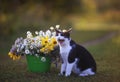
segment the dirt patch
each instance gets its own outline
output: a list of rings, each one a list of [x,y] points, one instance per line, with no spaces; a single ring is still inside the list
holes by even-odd
[[[94,40],[88,41],[82,44],[82,45],[86,47],[87,46],[95,45],[103,42],[111,38],[117,34],[117,32],[111,32],[107,34]]]

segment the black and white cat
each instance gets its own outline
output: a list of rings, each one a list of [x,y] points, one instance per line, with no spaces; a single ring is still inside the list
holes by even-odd
[[[80,76],[85,76],[94,75],[96,72],[96,65],[95,61],[90,53],[82,46],[76,43],[72,40],[71,41],[70,34],[71,29],[70,29],[66,31],[62,31],[58,29],[54,29],[56,30],[56,36],[60,49],[60,55],[62,60],[61,71],[60,70],[60,75],[64,75],[64,73],[66,77],[71,75],[71,71],[72,72]]]

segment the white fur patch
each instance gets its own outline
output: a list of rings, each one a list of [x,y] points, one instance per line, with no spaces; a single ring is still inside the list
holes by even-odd
[[[60,46],[60,51],[61,57],[63,61],[63,63],[61,67],[61,75],[65,70],[66,74],[64,75],[68,76],[72,73],[71,72],[73,65],[68,63],[68,56],[71,49],[71,46],[67,45],[63,45],[65,46]]]
[[[77,63],[76,63],[78,60],[76,57],[75,62],[75,63],[72,70],[74,73],[79,75],[80,73],[80,68],[77,67]]]
[[[91,70],[93,69],[89,68],[85,70],[80,73],[79,76],[83,76],[94,75],[95,73]]]

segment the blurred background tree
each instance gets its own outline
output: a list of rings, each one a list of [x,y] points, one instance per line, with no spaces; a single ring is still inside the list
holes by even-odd
[[[69,14],[74,13],[78,11],[77,9],[80,9],[80,5],[79,0],[74,1],[70,0],[10,0],[12,1],[6,0],[0,0],[0,28],[1,26],[0,34],[6,35],[17,30],[22,27],[26,27],[27,25],[32,26],[30,25],[35,25],[35,27],[41,25],[39,26],[44,26],[44,22],[46,25],[46,23],[51,24],[48,22],[52,21],[57,22],[57,21],[61,22],[58,20],[63,20],[66,15]]]
[[[71,0],[0,0],[0,34],[3,35],[9,35],[9,34],[17,31],[18,30],[26,29],[27,30],[32,29],[36,30],[39,27],[45,27],[56,24],[61,24],[66,26],[70,26],[74,25],[74,21],[71,19],[69,18],[73,18],[76,16],[80,16],[79,19],[83,19],[88,20],[84,18],[87,17],[91,17],[89,18],[95,20],[100,17],[100,19],[107,22],[107,23],[110,22],[119,23],[120,19],[119,13],[120,13],[119,8],[120,10],[119,2],[120,4],[120,1],[118,0],[73,0],[75,1]],[[84,20],[80,20],[77,22],[81,22]],[[93,18],[96,16],[97,14],[97,18]]]

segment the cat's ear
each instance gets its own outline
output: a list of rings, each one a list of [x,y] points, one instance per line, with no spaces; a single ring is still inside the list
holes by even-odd
[[[72,29],[71,27],[68,31],[67,29],[67,32],[71,32],[72,30]]]
[[[55,30],[57,33],[61,33],[61,31],[59,29],[55,28]]]

